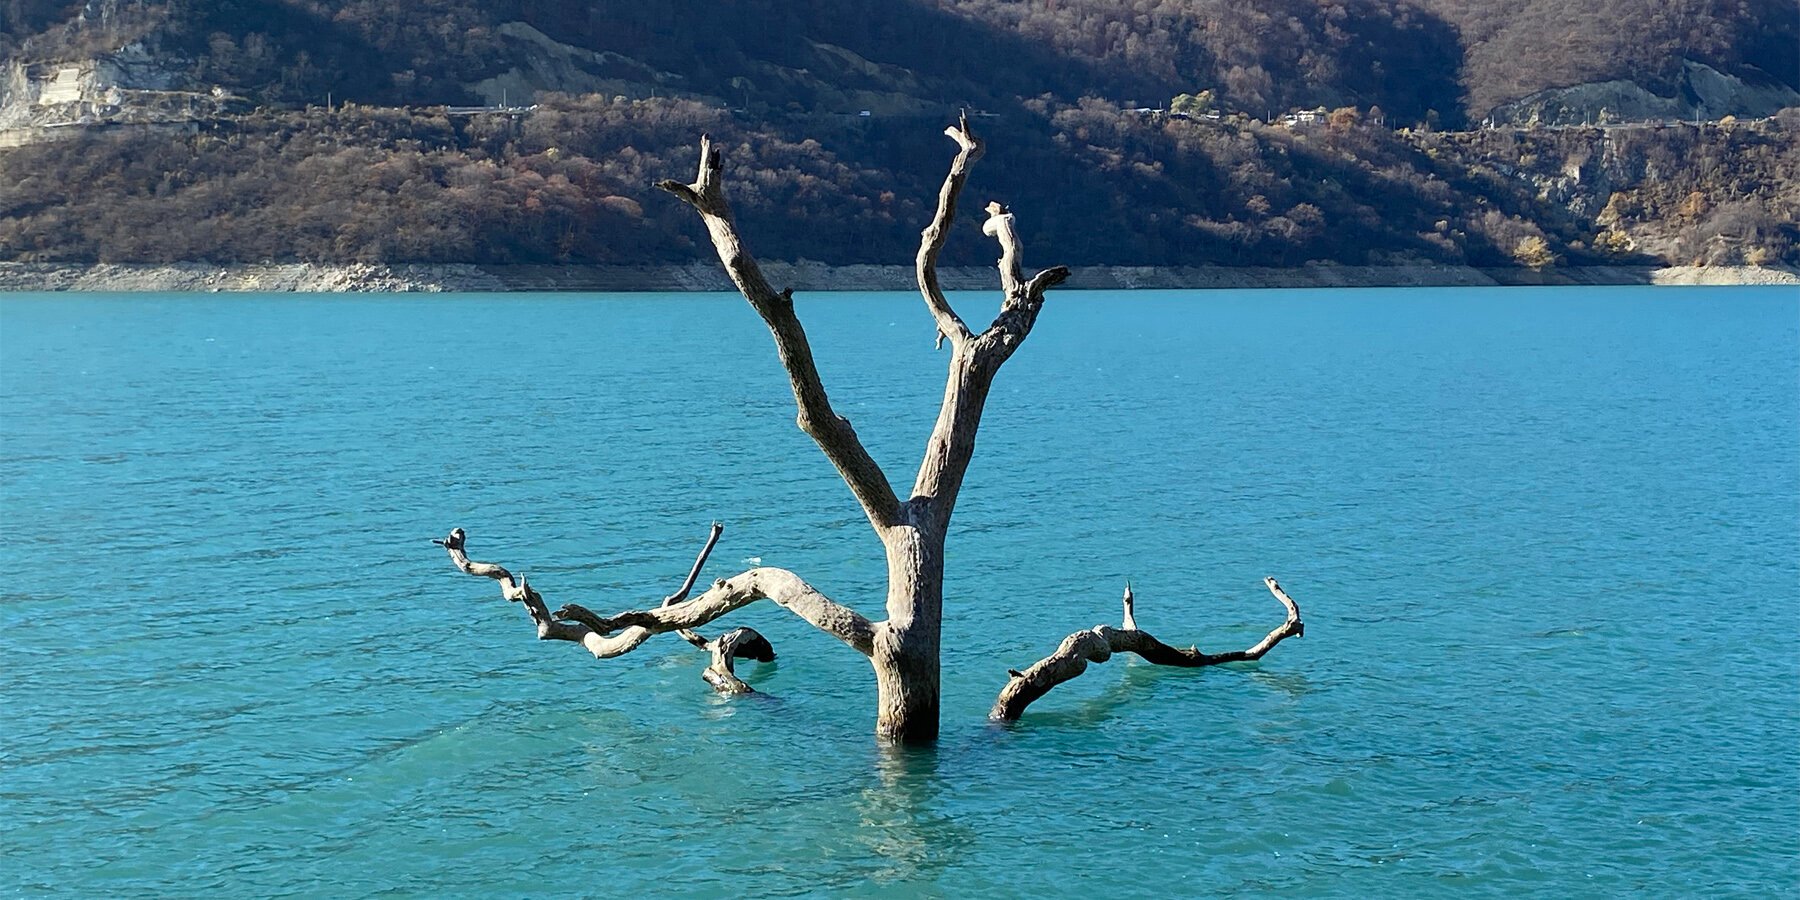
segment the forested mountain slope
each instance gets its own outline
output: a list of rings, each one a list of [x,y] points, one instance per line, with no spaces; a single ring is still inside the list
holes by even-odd
[[[41,62],[79,58],[141,40],[199,83],[223,85],[263,101],[322,102],[325,95],[388,106],[475,102],[506,83],[563,90],[609,83],[614,93],[715,98],[747,108],[833,112],[939,104],[996,103],[1015,96],[1102,97],[1156,106],[1178,93],[1213,89],[1226,105],[1254,115],[1313,105],[1379,107],[1399,125],[1421,121],[1433,109],[1446,126],[1544,89],[1623,78],[1666,96],[1678,87],[1684,61],[1700,62],[1728,75],[1800,89],[1800,6],[1787,0],[1382,0],[952,0],[408,0],[0,0],[0,54]]]
[[[693,101],[553,98],[531,114],[464,117],[372,107],[265,114],[216,123],[193,135],[140,129],[0,152],[0,258],[33,261],[372,261],[649,263],[688,262],[701,252],[691,217],[650,185],[659,178],[691,178],[694,136],[707,131],[726,146],[734,202],[762,254],[835,263],[906,262],[936,190],[947,142],[929,119],[851,120],[834,130],[798,135]],[[1357,122],[1300,128],[1145,117],[1092,99],[1076,106],[1034,101],[1010,117],[983,121],[994,139],[981,188],[1018,205],[1029,246],[1051,247],[1069,264],[1194,265],[1612,263],[1794,261],[1800,215],[1800,122],[1723,126],[1404,134]],[[946,259],[984,262],[991,252],[972,224],[955,232]],[[1532,241],[1543,241],[1544,260],[1519,255]]]
[[[906,261],[942,173],[948,117],[965,107],[995,141],[983,188],[1032,210],[1027,238],[1071,263],[1258,265],[1424,263],[1492,265],[1797,260],[1800,166],[1792,118],[1691,125],[1453,132],[1504,104],[1517,115],[1573,115],[1583,95],[1542,90],[1623,78],[1598,96],[1659,93],[1686,118],[1697,77],[1778,101],[1793,94],[1800,12],[1789,0],[1602,0],[1589,16],[1545,0],[1026,0],[660,0],[488,0],[0,0],[0,125],[38,142],[0,151],[0,259],[54,261],[683,262],[695,255],[692,221],[648,186],[659,177],[688,177],[697,135],[708,130],[729,145],[737,203],[766,256],[837,263]],[[1176,94],[1205,92],[1217,115],[1159,113]],[[1285,109],[1337,107],[1327,121],[1268,124]],[[467,114],[445,107],[502,104],[536,108]],[[979,259],[983,246],[971,230],[951,245]]]

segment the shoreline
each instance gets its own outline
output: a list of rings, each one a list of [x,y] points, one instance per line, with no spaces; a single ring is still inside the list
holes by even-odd
[[[733,287],[718,264],[710,261],[674,266],[411,264],[94,264],[0,263],[0,292],[36,292],[654,292],[731,291]],[[1800,285],[1800,267],[1586,267],[1543,270],[1446,266],[1356,266],[1312,265],[1290,268],[1077,266],[1064,289],[1205,289],[1619,285]],[[914,290],[913,267],[896,265],[833,266],[804,262],[764,262],[762,268],[772,283],[802,291]],[[941,283],[948,290],[994,290],[997,279],[992,267],[940,268]]]

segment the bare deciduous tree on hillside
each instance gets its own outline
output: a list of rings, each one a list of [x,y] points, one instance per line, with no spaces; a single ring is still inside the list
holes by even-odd
[[[940,653],[946,536],[991,386],[1001,367],[1029,336],[1049,291],[1070,274],[1060,265],[1025,278],[1013,213],[991,202],[983,230],[1000,245],[999,275],[1004,294],[999,314],[977,333],[956,313],[940,288],[936,267],[970,169],[984,150],[965,120],[945,131],[959,147],[941,190],[935,215],[923,234],[915,265],[920,292],[950,355],[944,398],[910,493],[902,500],[847,420],[833,411],[789,291],[775,291],[742,244],[720,181],[720,151],[702,138],[698,177],[691,185],[668,181],[658,185],[697,210],[733,283],[768,325],[797,402],[799,428],[812,437],[843,478],[885,548],[888,568],[887,619],[875,621],[827,597],[791,570],[760,566],[719,581],[690,599],[691,590],[722,529],[716,524],[684,584],[658,606],[602,616],[572,602],[553,612],[530,583],[496,564],[470,561],[462,528],[440,541],[461,571],[498,580],[504,598],[525,605],[540,639],[576,642],[601,660],[629,653],[657,634],[674,632],[711,655],[703,676],[720,692],[743,693],[751,689],[734,675],[735,659],[773,659],[773,647],[752,629],[738,628],[711,639],[696,630],[755,600],[771,600],[870,659],[877,684],[877,733],[883,739],[912,743],[933,741],[939,732]],[[1136,626],[1133,594],[1127,586],[1121,626],[1102,625],[1069,635],[1053,654],[1022,671],[1012,670],[992,709],[992,718],[1011,721],[1045,692],[1117,652],[1132,652],[1155,664],[1192,667],[1259,658],[1281,640],[1304,633],[1297,606],[1272,578],[1265,584],[1286,610],[1285,621],[1250,649],[1214,655],[1169,647]]]

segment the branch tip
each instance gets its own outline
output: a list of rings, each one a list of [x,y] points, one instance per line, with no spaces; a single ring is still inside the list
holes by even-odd
[[[969,124],[966,109],[960,114],[957,124],[946,127],[944,133],[958,144],[961,151],[958,163],[963,164],[979,159],[984,151],[984,142],[975,136]],[[963,165],[953,167],[953,174]]]
[[[710,525],[708,537],[686,577],[677,591],[665,597],[662,605],[666,607],[686,599],[723,531],[723,524],[715,520]]]

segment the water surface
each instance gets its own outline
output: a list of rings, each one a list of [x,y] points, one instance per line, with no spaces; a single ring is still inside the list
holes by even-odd
[[[707,578],[761,561],[795,569],[833,597],[877,616],[884,572],[878,544],[831,468],[800,432],[765,330],[739,299],[713,295],[344,297],[10,296],[0,302],[0,744],[0,887],[12,894],[309,896],[529,894],[1175,895],[1225,891],[1294,895],[1794,893],[1800,877],[1800,300],[1792,289],[1618,289],[1056,293],[1031,339],[1000,376],[950,540],[942,740],[935,752],[885,753],[872,740],[874,683],[863,659],[772,606],[735,614],[773,639],[779,662],[744,669],[759,695],[723,700],[700,682],[701,656],[670,636],[607,663],[534,639],[522,612],[426,541],[463,525],[474,555],[527,571],[547,599],[609,610],[652,602],[675,587],[713,518],[728,526]],[[898,484],[908,484],[941,395],[944,360],[915,296],[813,294],[797,298],[833,397]],[[1134,582],[1142,625],[1173,645],[1246,646],[1281,620],[1262,575],[1275,574],[1303,605],[1308,631],[1256,663],[1180,672],[1119,658],[1046,696],[1013,728],[983,721],[1007,668],[1028,665],[1073,630],[1115,620],[1123,580]],[[978,294],[958,300],[975,320],[994,303]]]

